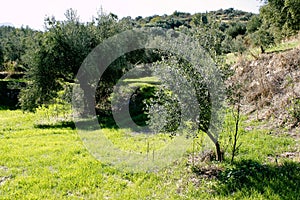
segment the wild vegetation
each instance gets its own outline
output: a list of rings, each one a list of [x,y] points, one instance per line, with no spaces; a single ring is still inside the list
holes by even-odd
[[[17,28],[2,26],[0,30],[0,199],[250,199],[298,199],[300,184],[300,146],[299,142],[300,122],[300,61],[299,2],[295,0],[269,0],[264,2],[259,14],[248,13],[230,8],[228,9],[192,14],[176,11],[171,15],[155,16],[118,19],[113,13],[106,14],[101,9],[91,22],[81,22],[75,10],[69,9],[65,14],[66,19],[60,22],[53,17],[45,18],[45,31],[36,31],[28,27]],[[133,151],[154,159],[154,152],[168,144],[181,132],[188,132],[192,142],[183,156],[164,167],[153,172],[122,170],[107,162],[93,157],[78,134],[72,115],[72,88],[77,84],[76,73],[87,56],[98,44],[124,31],[153,27],[182,33],[196,41],[203,49],[195,49],[196,56],[203,55],[204,49],[215,64],[224,86],[224,96],[220,93],[218,98],[225,98],[224,102],[220,101],[220,113],[213,113],[211,95],[208,84],[215,80],[206,80],[183,56],[158,49],[141,49],[127,53],[112,62],[102,76],[97,86],[93,108],[104,136],[110,140],[116,147],[124,151]],[[148,125],[156,133],[150,136],[145,133],[132,132],[129,126],[119,128],[113,117],[112,102],[122,102],[129,91],[133,91],[128,104],[131,118],[137,125],[144,127]],[[181,77],[186,78],[196,90],[195,99],[188,99],[189,87],[177,87]],[[183,128],[180,125],[184,111],[189,111],[191,103],[197,106],[198,112],[185,119]],[[216,117],[218,126],[211,132],[210,128],[212,116]],[[186,105],[181,102],[178,94],[183,95]],[[77,115],[88,116],[92,113],[82,112]],[[124,117],[122,124],[127,124],[130,120]],[[194,128],[198,131],[194,133],[189,131]],[[87,89],[95,86],[86,84]],[[131,75],[124,78],[126,73]]]

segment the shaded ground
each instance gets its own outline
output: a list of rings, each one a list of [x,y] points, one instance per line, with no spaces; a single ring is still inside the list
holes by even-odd
[[[267,193],[271,192],[274,196],[275,193],[281,199],[300,199],[299,187],[300,189],[300,163],[286,162],[281,165],[265,165],[253,160],[244,160],[246,161],[239,162],[234,165],[233,169],[229,169],[219,174],[218,179],[221,183],[221,187],[218,187],[217,192],[221,194],[230,195],[237,191],[237,189],[241,190],[250,196],[253,191],[262,194],[266,194],[263,196],[268,197]]]
[[[252,160],[242,160],[244,161],[237,162],[229,168],[222,167],[218,165],[211,163],[208,165],[200,165],[192,167],[192,172],[195,174],[190,179],[197,187],[201,187],[202,179],[208,181],[210,180],[217,181],[216,185],[212,187],[211,193],[219,196],[220,195],[228,198],[237,192],[242,193],[242,197],[250,197],[254,194],[259,195],[264,198],[273,198],[276,196],[281,199],[299,199],[300,195],[299,191],[300,185],[300,163],[292,162],[285,162],[281,164],[262,164],[259,162]]]

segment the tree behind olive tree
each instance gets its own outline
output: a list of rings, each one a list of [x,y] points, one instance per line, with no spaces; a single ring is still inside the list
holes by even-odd
[[[0,70],[2,70],[2,65],[4,61],[4,57],[3,48],[1,44],[0,45]]]
[[[115,15],[108,15],[101,13],[90,23],[81,23],[75,10],[70,9],[65,13],[66,19],[65,21],[57,21],[54,17],[45,19],[46,30],[39,38],[39,46],[31,52],[30,51],[31,57],[27,61],[32,67],[28,75],[30,81],[28,87],[22,91],[20,96],[21,106],[23,109],[32,111],[38,106],[42,104],[49,104],[57,96],[57,92],[63,89],[65,83],[73,83],[76,74],[84,59],[91,51],[95,47],[106,38],[110,37],[120,31],[117,25],[117,20]]]
[[[300,5],[300,1],[298,0],[265,0],[265,5],[261,7],[260,11],[260,15],[263,23],[264,24],[268,27],[272,34],[274,35],[276,42],[278,42],[285,37],[293,35],[296,33],[300,30],[300,21],[299,23],[300,15],[300,11],[299,9]]]
[[[258,30],[253,33],[248,35],[248,39],[249,38],[251,42],[254,47],[260,47],[261,51],[261,53],[265,53],[265,49],[271,45],[275,43],[274,38],[271,32],[263,26],[258,29]]]
[[[18,28],[7,26],[2,26],[4,27],[0,27],[0,55],[1,53],[0,63],[1,67],[6,66],[4,68],[11,65],[12,62],[15,63],[12,70],[19,71],[24,71],[28,70],[28,66],[25,61],[23,57],[23,56],[29,48],[30,49],[35,39],[35,35],[39,33],[40,32],[32,30],[28,27],[24,27]],[[1,69],[4,70],[6,69]]]

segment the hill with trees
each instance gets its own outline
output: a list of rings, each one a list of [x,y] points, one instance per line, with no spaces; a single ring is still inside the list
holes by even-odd
[[[18,28],[7,26],[0,26],[0,114],[3,121],[0,125],[0,145],[5,154],[0,154],[0,192],[15,193],[20,189],[28,195],[26,191],[40,191],[35,187],[24,190],[29,185],[36,185],[35,181],[44,176],[40,171],[51,173],[47,177],[51,186],[58,198],[73,196],[87,198],[89,191],[99,192],[103,197],[140,198],[215,198],[271,198],[297,199],[300,173],[299,133],[300,127],[300,21],[300,2],[296,0],[265,0],[258,15],[231,8],[193,14],[175,11],[170,15],[156,15],[136,18],[126,17],[119,19],[117,15],[101,11],[89,22],[82,22],[74,9],[66,10],[65,20],[56,20],[55,16],[45,18],[45,31],[37,31],[27,27]],[[84,145],[90,138],[92,143],[99,137],[108,138],[120,150],[145,156],[147,161],[158,159],[159,149],[169,142],[176,142],[176,136],[183,136],[192,142],[181,159],[154,173],[121,172],[105,160],[94,162],[91,156],[78,140],[73,131],[78,124],[87,126],[82,131],[92,131],[100,125],[102,132],[94,138],[83,137]],[[112,59],[112,47],[121,52],[129,46],[142,46],[145,37],[138,30],[154,30],[152,41],[170,49],[142,48],[127,52],[112,60],[97,83],[84,80],[100,72],[96,70],[83,70],[81,76],[76,76],[82,66],[94,65],[86,59],[100,43],[106,52],[107,60]],[[110,194],[104,194],[97,180],[86,180],[96,173],[99,179],[107,178],[118,185],[114,190],[110,183],[103,183]],[[190,50],[179,43],[170,44],[174,38],[194,42],[191,47],[193,54],[187,55]],[[38,175],[35,179],[31,177],[25,180],[19,178],[28,172],[19,167],[26,164],[31,174],[37,167]],[[153,131],[130,130],[129,117],[142,128],[148,125]],[[118,127],[113,109],[129,109],[128,113],[117,112],[125,127]],[[83,109],[74,111],[72,99],[80,98],[81,94]],[[123,33],[134,33],[138,36],[131,35],[119,43],[115,39]],[[69,172],[83,166],[83,171],[75,171],[81,176],[75,177]],[[171,187],[172,193],[166,195],[156,191],[158,186],[165,192]],[[80,87],[83,92],[72,96],[72,89]],[[180,49],[182,55],[171,52],[172,47]],[[73,169],[63,170],[65,160]],[[203,59],[195,67],[192,62],[199,58]],[[217,87],[218,94],[214,94],[209,87]],[[107,150],[103,159],[114,153]],[[50,156],[55,165],[45,162]],[[114,108],[113,102],[118,102],[121,108]],[[96,149],[101,149],[105,143],[99,143]],[[74,180],[79,181],[79,185],[70,183]],[[10,141],[16,152],[10,150]],[[52,155],[44,152],[44,146]],[[58,144],[63,144],[66,148],[60,148]],[[21,156],[24,149],[26,159]],[[48,188],[41,188],[48,194]],[[93,121],[100,123],[94,127]],[[68,185],[60,185],[61,180]],[[23,181],[24,188],[18,184]],[[191,99],[192,88],[195,92]],[[142,188],[142,194],[136,191]],[[42,198],[37,193],[35,198]],[[106,65],[100,62],[97,66]],[[128,92],[132,92],[128,100]]]

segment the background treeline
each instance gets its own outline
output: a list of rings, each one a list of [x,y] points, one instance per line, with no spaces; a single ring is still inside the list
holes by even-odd
[[[234,52],[241,53],[249,48],[259,47],[263,53],[266,47],[280,42],[284,39],[297,34],[299,30],[300,4],[299,0],[269,0],[261,7],[259,15],[229,8],[227,9],[193,14],[175,11],[172,15],[155,15],[147,17],[127,17],[120,19],[114,14],[107,14],[100,10],[91,22],[81,22],[76,12],[70,8],[65,14],[65,20],[59,21],[54,17],[45,19],[45,31],[35,31],[29,27],[16,28],[4,26],[0,28],[0,72],[12,74],[18,72],[24,73],[26,78],[22,79],[28,86],[23,88],[19,97],[21,107],[26,110],[33,110],[40,105],[51,103],[58,95],[58,91],[67,90],[69,84],[71,84],[82,62],[89,52],[104,40],[125,30],[143,27],[158,27],[177,30],[194,37],[210,54],[219,63],[222,55]],[[145,52],[138,52],[138,56],[125,56],[112,64],[120,67],[120,61],[124,64],[142,62]],[[112,74],[120,73],[123,69],[117,68]],[[106,80],[106,84],[111,85],[115,80]],[[9,74],[2,77],[9,80]],[[109,78],[115,79],[115,75]]]

